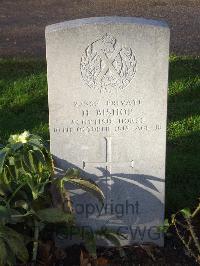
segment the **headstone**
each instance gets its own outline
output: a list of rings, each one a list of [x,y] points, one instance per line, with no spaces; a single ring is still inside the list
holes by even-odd
[[[153,242],[163,246],[163,235],[157,231],[157,226],[163,224],[164,216],[165,170],[166,133],[169,41],[169,28],[164,22],[128,17],[98,17],[74,20],[47,26],[46,31],[50,123],[50,131],[51,151],[55,158],[58,168],[65,170],[69,167],[79,168],[84,176],[96,182],[102,189],[106,198],[103,206],[91,195],[75,187],[71,188],[72,199],[77,216],[77,222],[84,227],[94,230],[104,228],[111,228],[119,233],[124,233],[128,239],[121,240],[122,246],[136,242]]]

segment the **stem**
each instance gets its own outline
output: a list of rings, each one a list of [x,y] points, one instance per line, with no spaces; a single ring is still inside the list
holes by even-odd
[[[194,242],[199,254],[200,254],[200,244],[197,237],[192,225],[190,219],[186,219],[186,221],[188,225],[188,227]]]
[[[33,214],[31,213],[33,212],[28,212],[22,215],[11,215],[11,218],[18,218],[25,217]]]
[[[23,183],[20,185],[19,186],[12,194],[10,198],[7,202],[7,207],[8,205],[12,199],[13,199],[16,194],[25,184],[26,183]]]
[[[200,213],[200,202],[199,204],[195,210],[192,214],[192,218],[194,218],[199,211]]]
[[[187,244],[183,236],[181,236],[181,235],[176,224],[177,221],[175,220],[174,226],[177,234],[179,238],[187,249],[191,256],[195,258],[194,259],[199,263],[197,264],[200,264],[200,260],[199,256],[196,256],[196,255],[192,250],[190,247],[191,240],[190,238]],[[187,223],[188,227],[189,230],[196,247],[200,255],[200,245],[198,241],[198,238],[197,238],[192,226],[191,221],[190,223],[190,219],[185,219]]]
[[[37,255],[38,250],[38,246],[39,230],[39,224],[37,220],[35,218],[34,220],[34,235],[33,250],[33,254],[32,259],[33,265],[36,265]]]
[[[67,207],[70,212],[71,214],[73,211],[72,205],[71,203],[70,196],[67,190],[65,190],[64,186],[64,182],[61,178],[60,185],[60,192],[62,201],[61,205],[62,203],[62,207],[64,211],[67,211]]]
[[[187,230],[188,229],[187,226],[176,220],[176,224],[180,225],[181,226],[185,229]]]
[[[197,259],[195,255],[191,249],[189,245],[189,241],[188,244],[186,242],[184,238],[185,237],[182,237],[180,233],[176,224],[176,223],[175,221],[174,225],[176,232],[179,238],[182,242],[188,251],[191,256],[194,257],[195,261]]]

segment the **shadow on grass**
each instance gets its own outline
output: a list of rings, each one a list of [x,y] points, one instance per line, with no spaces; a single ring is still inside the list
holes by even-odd
[[[199,115],[200,113],[200,101],[199,99],[195,99],[197,100],[182,102],[168,103],[168,123],[173,122],[178,122],[186,118],[191,118]],[[178,100],[178,95],[177,98]],[[200,88],[199,89],[200,91]]]
[[[182,81],[186,79],[193,78],[198,75],[199,75],[200,63],[200,58],[198,57],[174,57],[176,58],[171,58],[170,62],[169,73],[169,80],[170,84],[173,82],[178,81]]]
[[[4,81],[11,82],[15,81],[18,79],[23,79],[31,75],[37,75],[42,73],[46,73],[46,62],[43,60],[28,60],[30,59],[25,60],[5,59],[0,59],[0,75],[1,79],[4,79]]]
[[[200,152],[200,131],[196,131],[191,133],[186,136],[181,136],[174,139],[168,142],[167,148],[166,169],[166,210],[167,214],[169,214],[183,208],[188,207],[193,208],[197,201],[200,195],[200,181],[199,177],[200,169],[200,160],[199,156]]]
[[[174,121],[178,121],[188,117],[195,116],[200,114],[200,58],[194,58],[186,57],[184,58],[176,57],[170,61],[169,82],[169,86],[168,109],[168,121],[170,122]]]

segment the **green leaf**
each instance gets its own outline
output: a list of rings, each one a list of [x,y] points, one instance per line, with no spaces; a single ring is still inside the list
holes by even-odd
[[[34,154],[38,161],[42,163],[44,166],[46,164],[45,157],[41,150],[36,150],[35,149]]]
[[[22,209],[28,210],[28,203],[26,201],[22,200],[17,200],[14,205],[16,206],[14,207],[20,208],[24,208]]]
[[[1,237],[7,245],[12,253],[11,252],[11,256],[13,254],[23,262],[27,262],[29,257],[28,251],[25,245],[23,235],[22,235],[18,233],[14,230],[8,227],[9,226],[0,225],[0,235]]]
[[[11,144],[10,145],[11,149],[15,152],[23,146],[23,143],[21,142],[17,142],[19,143]]]
[[[84,235],[80,235],[78,235],[84,239],[84,241],[85,247],[89,253],[93,258],[96,258],[97,257],[96,248],[97,250],[96,243],[96,234],[91,230],[86,230],[85,228],[83,233],[81,229],[82,234],[84,233]],[[79,232],[80,234],[80,231],[76,231]]]
[[[11,219],[9,222],[9,224],[16,224],[23,221],[23,218],[22,213],[21,213],[18,211],[14,209],[10,209]]]
[[[9,168],[5,163],[4,167],[2,175],[1,173],[0,186],[0,192],[1,190],[0,194],[2,195],[1,193],[2,191],[3,195],[8,194],[6,193],[11,192],[10,179],[9,172]]]
[[[0,221],[4,223],[10,221],[11,217],[10,213],[10,209],[9,209],[4,206],[0,206]]]
[[[5,198],[0,196],[0,203],[3,202],[5,202]]]
[[[33,151],[31,150],[29,150],[28,153],[29,162],[31,167],[31,172],[36,172],[36,169],[33,156]]]
[[[158,228],[158,232],[161,232],[166,233],[168,230],[170,226],[169,221],[170,220],[166,219],[164,220],[164,224],[160,226],[158,226],[157,230]]]
[[[56,208],[45,208],[47,209],[40,210],[36,212],[37,216],[43,221],[50,223],[72,223],[73,221],[73,215],[65,212],[60,209]]]
[[[46,164],[45,158],[44,155],[41,150],[34,150],[34,156],[36,160],[37,168],[37,170],[41,173],[43,169]]]
[[[185,208],[180,211],[183,215],[185,219],[186,217],[186,219],[191,217],[191,212],[189,208]]]
[[[176,214],[172,214],[171,217],[171,224],[174,225],[175,225],[176,221]]]
[[[25,153],[22,154],[22,159],[24,164],[28,170],[30,170],[30,166],[31,168],[29,161],[28,155],[26,151]]]
[[[31,138],[28,142],[28,144],[37,148],[38,149],[42,149],[43,148],[43,144],[41,143],[41,139],[35,137]]]
[[[85,247],[89,253],[93,258],[96,258],[97,257],[96,248],[96,238],[94,233],[92,232],[86,232],[85,230],[84,235],[84,239]]]
[[[70,183],[86,191],[87,191],[97,198],[102,204],[103,202],[105,197],[102,191],[95,182],[91,180],[87,180],[79,177],[75,178],[76,177],[63,177],[62,180],[68,183]]]
[[[1,224],[3,223],[16,224],[16,223],[21,221],[22,220],[21,213],[14,209],[10,209],[10,208],[4,206],[0,206],[0,220]]]
[[[33,199],[31,187],[29,185],[27,181],[26,184],[25,182],[23,187],[20,187],[22,188],[18,191],[17,195],[19,198],[25,200],[27,202],[32,202]]]
[[[96,232],[97,235],[104,238],[108,240],[113,244],[118,247],[120,247],[121,246],[119,238],[121,236],[122,238],[122,235],[117,234],[116,232],[111,229],[105,228],[107,229],[104,229],[97,231]]]
[[[4,165],[5,160],[8,153],[8,149],[4,149],[0,151],[0,175],[2,173]]]
[[[165,227],[169,227],[170,226],[169,221],[170,220],[166,219],[164,221],[164,225]]]
[[[5,169],[4,167],[5,173],[4,179],[5,178],[7,180],[14,179],[15,178],[14,173],[14,166],[9,166],[5,164]],[[5,183],[8,184],[8,182]]]
[[[7,238],[4,240],[8,243],[7,244],[15,255],[24,263],[28,261],[29,257],[28,251],[25,245],[24,241],[23,236],[18,233],[12,229],[10,228],[8,229],[7,230]]]
[[[9,159],[9,165],[14,165],[15,163],[14,157],[12,156],[10,156]]]
[[[16,265],[16,261],[17,261],[15,254],[10,249],[6,243],[5,242],[7,250],[7,251],[6,266],[9,265],[7,266],[11,266]]]
[[[51,172],[51,175],[55,174],[54,173],[54,165],[52,156],[49,151],[45,148],[43,151],[43,153],[45,157],[46,163],[50,172]]]
[[[7,260],[7,248],[5,242],[4,243],[3,239],[0,238],[0,265],[5,265]]]
[[[14,164],[12,167],[10,164],[10,168],[11,170],[13,166],[14,172],[14,178],[17,179],[19,178],[19,174],[23,171],[21,164],[20,158],[17,156],[15,156],[14,160]]]
[[[76,177],[76,178],[80,176],[80,170],[75,168],[70,168],[68,169],[67,170],[65,176],[72,178],[70,177]]]

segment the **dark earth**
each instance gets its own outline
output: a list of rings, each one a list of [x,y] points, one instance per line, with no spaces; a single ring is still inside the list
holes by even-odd
[[[199,266],[192,257],[190,257],[188,253],[180,243],[178,239],[174,236],[172,237],[165,237],[165,247],[161,248],[154,245],[138,245],[128,246],[123,248],[104,248],[102,247],[97,249],[97,258],[93,259],[86,250],[83,245],[75,245],[71,246],[64,250],[59,248],[55,247],[53,242],[49,241],[44,242],[40,247],[38,256],[37,265],[56,266],[141,266],[145,265],[154,266],[184,266]]]
[[[66,20],[96,16],[110,16],[114,15],[123,16],[132,16],[141,17],[164,20],[168,22],[171,30],[171,52],[180,55],[200,55],[200,0],[0,0],[0,57],[45,57],[45,43],[44,30],[46,25]]]

